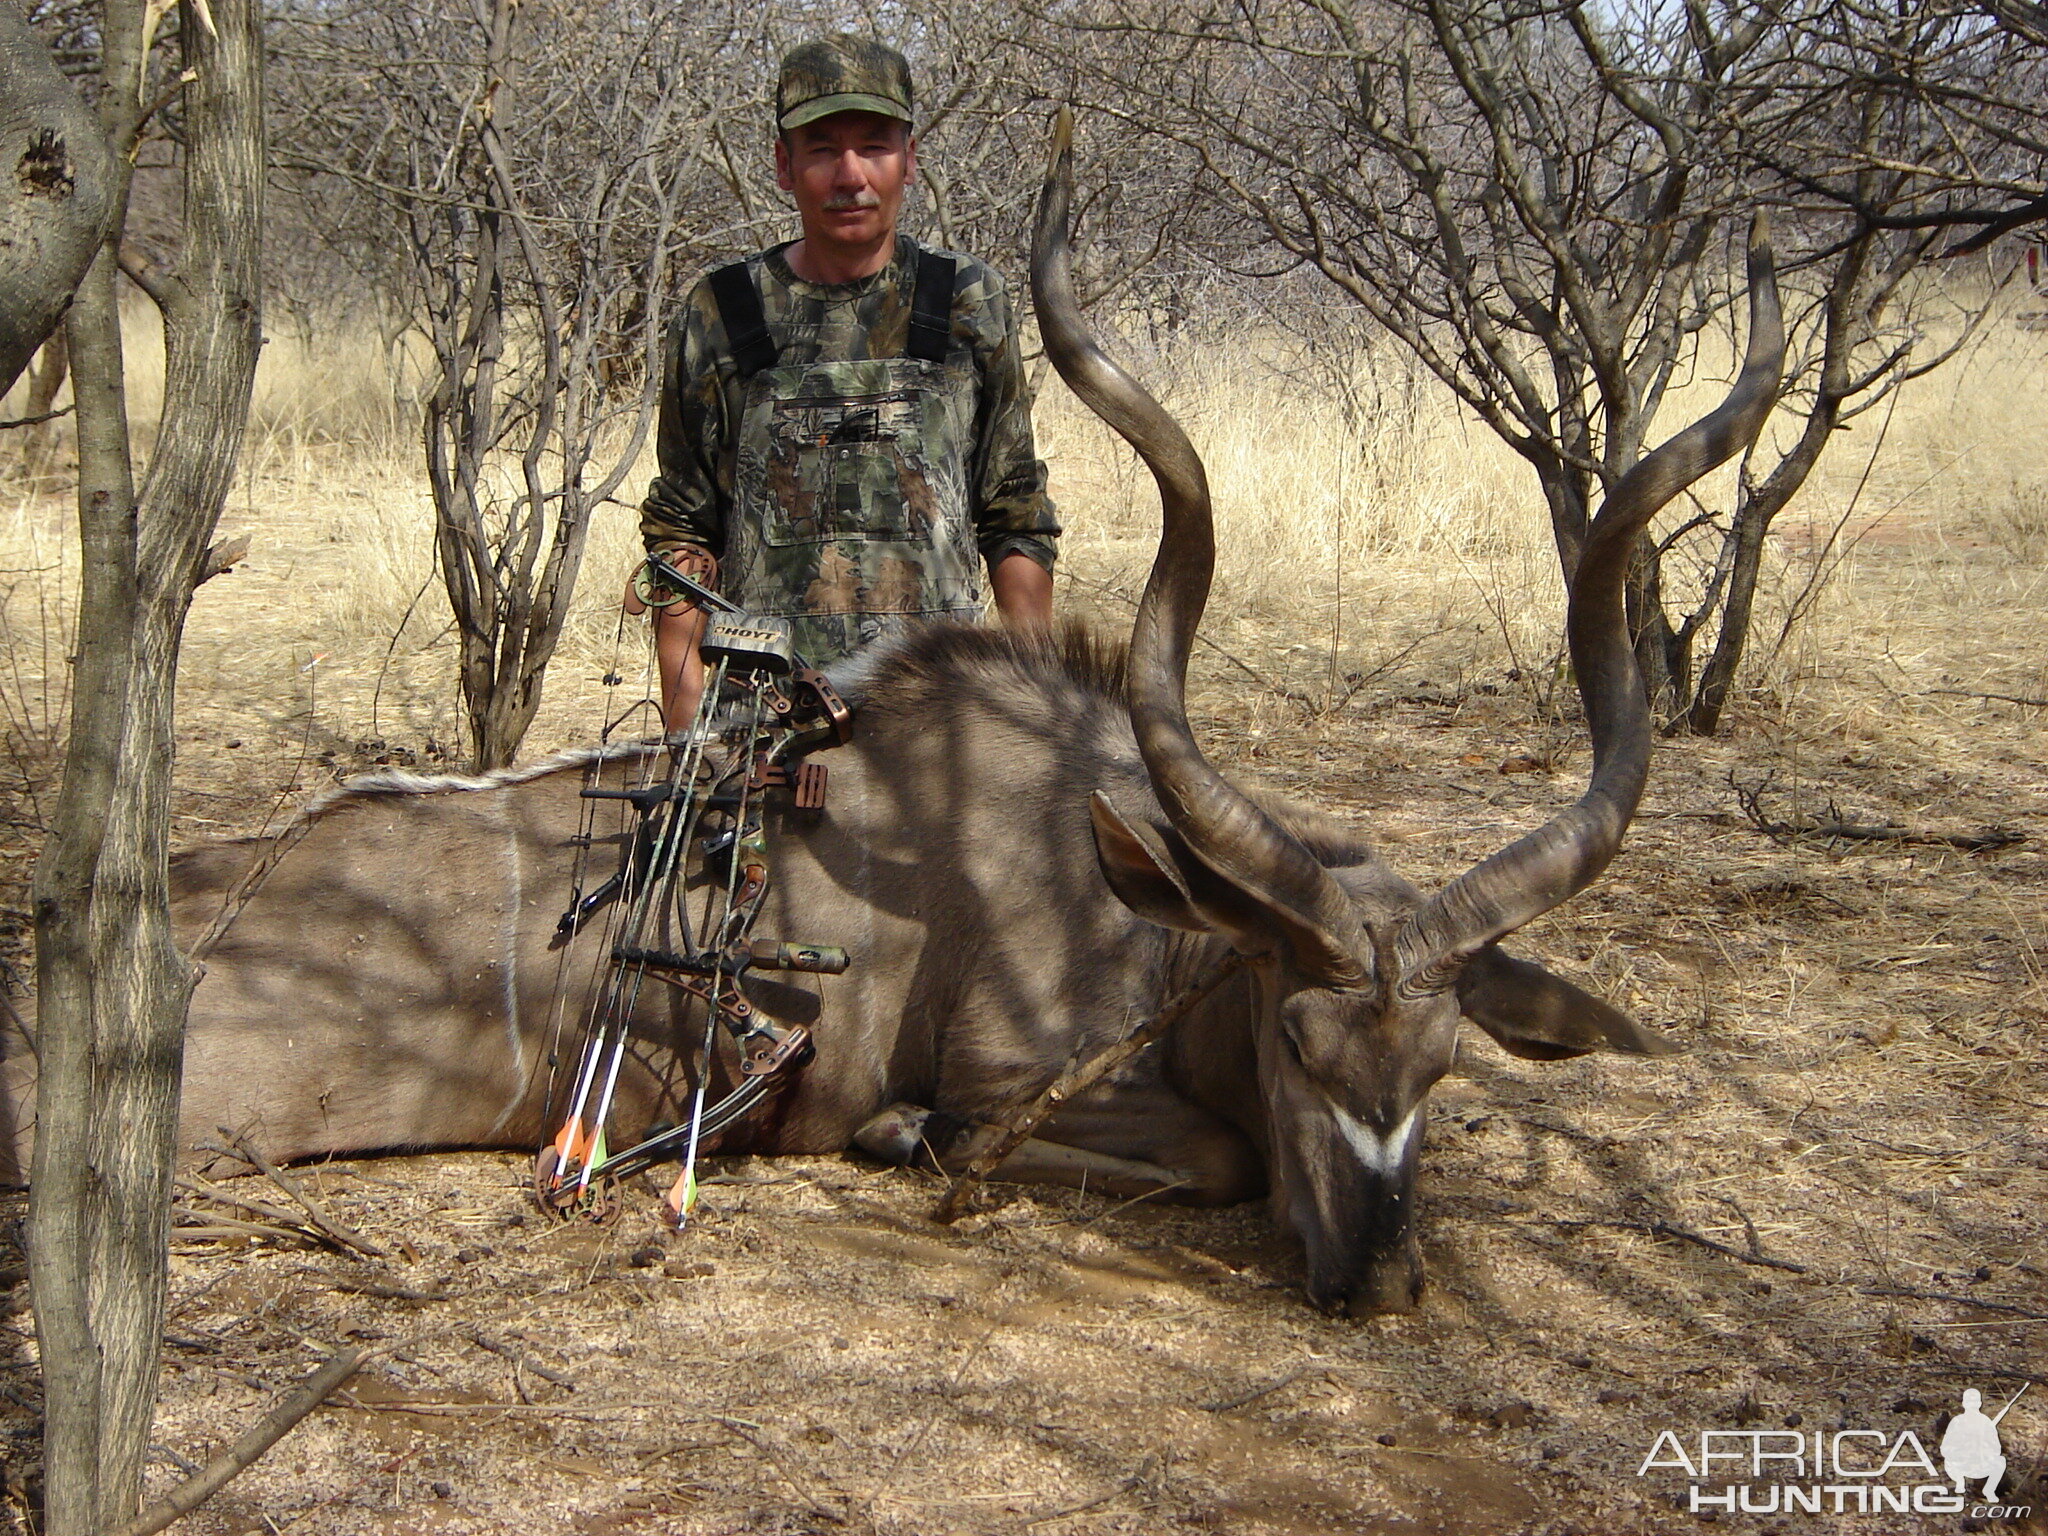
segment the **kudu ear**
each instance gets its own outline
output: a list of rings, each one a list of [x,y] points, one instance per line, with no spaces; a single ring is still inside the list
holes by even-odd
[[[1462,1013],[1514,1056],[1535,1060],[1557,1060],[1601,1050],[1648,1056],[1663,1056],[1681,1052],[1680,1045],[1637,1024],[1624,1013],[1557,976],[1539,964],[1509,956],[1492,944],[1478,951],[1462,970],[1456,987]]]
[[[1197,912],[1195,901],[1157,829],[1127,820],[1100,790],[1091,795],[1090,808],[1099,866],[1112,891],[1127,908],[1151,923],[1184,931],[1213,932],[1216,926]]]
[[[1257,955],[1291,947],[1298,961],[1313,973],[1343,952],[1327,934],[1308,928],[1294,915],[1277,911],[1213,869],[1189,848],[1174,829],[1127,817],[1099,790],[1090,801],[1099,866],[1114,895],[1141,918],[1168,928],[1221,934],[1243,953]]]

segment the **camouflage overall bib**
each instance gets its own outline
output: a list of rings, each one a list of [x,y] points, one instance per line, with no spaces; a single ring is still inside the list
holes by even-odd
[[[979,616],[982,606],[979,554],[970,517],[967,474],[976,421],[977,377],[965,351],[959,361],[903,356],[766,365],[747,378],[739,427],[723,589],[748,612],[791,618],[797,650],[816,666],[849,656],[905,622],[951,614]],[[920,350],[949,351],[941,340]]]

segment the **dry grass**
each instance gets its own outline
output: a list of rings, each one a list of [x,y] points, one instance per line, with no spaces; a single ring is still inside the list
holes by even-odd
[[[2038,708],[1968,694],[2048,698],[2046,494],[2031,446],[2048,414],[2048,337],[2007,332],[1846,436],[1773,545],[1754,669],[1726,740],[1666,745],[1632,842],[1602,885],[1524,934],[1524,945],[1688,1042],[1673,1062],[1516,1063],[1476,1039],[1433,1099],[1424,1181],[1432,1293],[1418,1318],[1360,1326],[1315,1317],[1298,1301],[1299,1263],[1253,1209],[1199,1214],[1021,1193],[959,1232],[928,1227],[929,1187],[836,1158],[732,1166],[702,1230],[632,1263],[654,1229],[647,1195],[609,1232],[527,1222],[519,1159],[480,1154],[338,1165],[314,1176],[339,1215],[410,1252],[380,1277],[446,1301],[366,1298],[357,1265],[322,1255],[211,1243],[180,1251],[159,1442],[202,1461],[312,1358],[304,1341],[422,1336],[186,1524],[196,1532],[972,1532],[1671,1531],[1697,1524],[1670,1502],[1683,1483],[1635,1474],[1659,1428],[1909,1426],[1927,1440],[1966,1384],[1994,1399],[2037,1381],[2003,1429],[2037,1516],[2048,1449],[2048,1187],[2048,800]],[[1208,633],[1270,687],[1211,650],[1197,660],[1198,725],[1220,759],[1370,826],[1407,874],[1441,879],[1571,798],[1585,757],[1542,710],[1559,615],[1554,561],[1530,478],[1487,436],[1392,377],[1363,432],[1253,358],[1183,355],[1158,367],[1212,465],[1224,547]],[[423,501],[374,350],[266,359],[260,436],[226,524],[257,537],[251,567],[202,591],[188,648],[178,814],[185,837],[253,829],[330,773],[458,739],[442,605],[431,584]],[[1054,390],[1040,420],[1069,532],[1061,600],[1121,624],[1151,548],[1153,505],[1128,456]],[[10,699],[38,700],[62,648],[66,473],[60,447],[0,489]],[[632,513],[613,508],[596,535],[575,625],[532,748],[588,735],[616,644],[611,589],[632,556]],[[1951,834],[2002,824],[2029,840],[1986,855],[1915,843],[1775,843],[1742,821],[1730,785],[1772,775],[1772,808]],[[33,1347],[16,1290],[0,1423],[22,1465],[33,1432]],[[1797,1267],[1778,1270],[1654,1235],[1657,1222]],[[467,1340],[470,1328],[575,1381],[574,1391]],[[1370,680],[1339,710],[1311,704],[1351,672]],[[1827,1518],[1842,1533],[1897,1528],[1852,1514]],[[1744,1515],[1719,1524],[1762,1533],[1786,1524]]]

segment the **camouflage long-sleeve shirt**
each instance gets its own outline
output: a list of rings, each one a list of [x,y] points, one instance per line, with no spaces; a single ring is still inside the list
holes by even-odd
[[[990,567],[1014,550],[1051,569],[1060,530],[1046,488],[1046,469],[1036,454],[1015,317],[1001,277],[975,258],[953,254],[957,271],[952,316],[954,338],[968,343],[981,380],[976,423],[964,467],[977,548]],[[667,542],[698,543],[723,556],[727,548],[744,392],[708,281],[699,280],[670,329],[657,442],[659,471],[643,504],[641,528],[649,548]],[[901,355],[910,317],[908,272],[914,272],[919,246],[899,235],[895,258],[882,272],[848,285],[818,285],[797,278],[778,247],[747,259],[782,366]]]

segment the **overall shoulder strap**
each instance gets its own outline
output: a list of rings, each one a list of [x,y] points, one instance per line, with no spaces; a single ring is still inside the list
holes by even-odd
[[[950,351],[952,335],[951,315],[956,283],[956,265],[950,257],[922,249],[918,253],[905,356],[942,364]]]
[[[715,268],[708,280],[742,382],[776,363],[779,348],[768,330],[759,291],[745,261]]]

